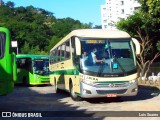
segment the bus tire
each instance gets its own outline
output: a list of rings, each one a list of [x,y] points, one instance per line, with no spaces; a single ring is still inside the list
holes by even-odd
[[[55,93],[60,93],[60,89],[58,89],[56,81],[56,78],[54,81],[54,89]]]
[[[69,85],[70,91],[70,95],[72,99],[72,100],[77,101],[81,101],[83,99],[81,97],[77,95],[74,91],[72,82],[70,82],[70,87]]]
[[[27,86],[28,85],[27,78],[25,75],[23,78],[22,84],[25,86]]]
[[[57,92],[57,88],[56,79],[54,79],[54,90],[56,94]]]

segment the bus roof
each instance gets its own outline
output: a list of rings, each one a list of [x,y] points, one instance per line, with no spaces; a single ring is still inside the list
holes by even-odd
[[[8,28],[2,27],[0,27],[0,31],[7,32],[9,32]]]
[[[130,38],[130,35],[127,33],[123,31],[114,30],[110,30],[96,29],[77,29],[79,30],[74,30],[71,32],[60,41],[62,42],[57,43],[54,47],[53,49],[60,45],[60,44],[64,42],[73,36],[81,37],[90,38]]]
[[[47,55],[41,55],[27,54],[20,54],[16,55],[16,58],[25,58],[38,59],[49,59],[49,56]]]
[[[105,38],[126,38],[127,36],[127,38],[131,36],[127,33],[123,31],[114,30],[110,30],[98,29],[77,29],[79,30],[75,30],[69,33],[68,35],[71,34],[71,36],[86,37],[90,37]]]

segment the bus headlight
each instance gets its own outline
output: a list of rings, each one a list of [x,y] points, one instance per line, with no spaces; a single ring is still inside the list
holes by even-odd
[[[83,83],[91,86],[95,86],[95,83],[93,81],[84,79],[80,81],[83,82]]]
[[[88,80],[83,80],[83,83],[90,85],[94,85],[92,84],[94,83]]]

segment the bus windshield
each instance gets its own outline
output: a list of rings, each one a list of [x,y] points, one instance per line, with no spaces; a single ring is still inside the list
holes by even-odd
[[[32,62],[34,62],[33,66],[34,68],[34,73],[41,75],[49,75],[49,60],[47,59],[37,59]]]
[[[135,54],[133,49],[133,45],[130,38],[121,39],[117,38],[118,39],[81,39],[82,50],[82,54],[80,58],[80,70],[86,74],[88,74],[96,76],[111,77],[128,75],[133,73],[136,72],[136,59]],[[98,61],[99,60],[103,60],[103,62],[93,62],[93,55],[90,54],[92,54],[94,49],[97,49],[97,51],[98,52],[94,53]]]

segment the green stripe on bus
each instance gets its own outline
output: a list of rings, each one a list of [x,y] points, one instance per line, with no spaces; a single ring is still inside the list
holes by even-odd
[[[63,74],[66,75],[79,75],[79,71],[75,69],[70,69],[72,70],[65,70],[53,71],[49,73],[57,75]]]

